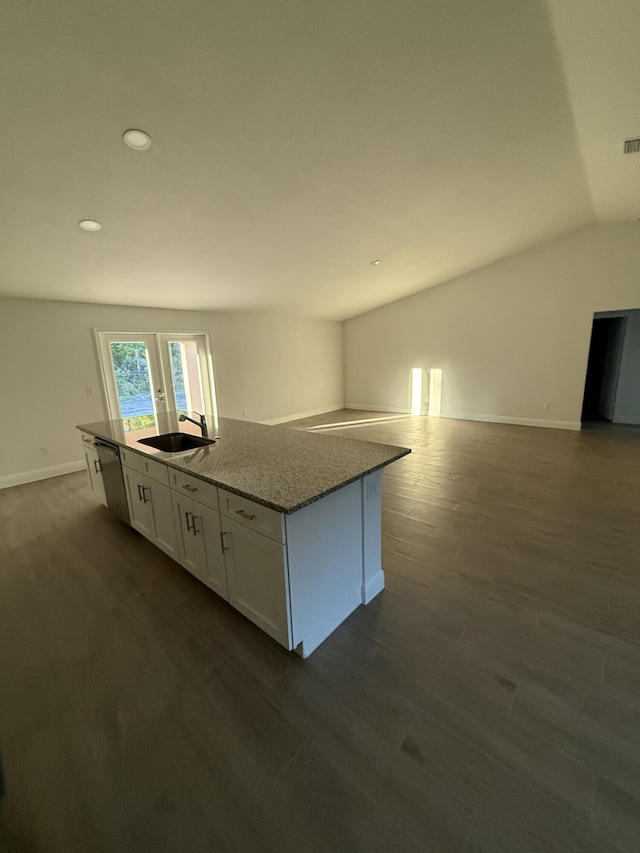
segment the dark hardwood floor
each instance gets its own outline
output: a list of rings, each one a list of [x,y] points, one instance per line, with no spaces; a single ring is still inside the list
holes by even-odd
[[[334,434],[411,446],[414,453],[388,468],[383,480],[383,544],[387,589],[366,608],[362,607],[306,661],[289,654],[146,541],[91,503],[82,473],[0,491],[0,736],[8,791],[0,806],[0,850],[63,853],[103,851],[297,851],[378,851],[636,853],[640,847],[640,431],[569,432],[448,420],[383,417],[380,421],[340,427]],[[341,412],[292,424],[301,427],[377,416]]]

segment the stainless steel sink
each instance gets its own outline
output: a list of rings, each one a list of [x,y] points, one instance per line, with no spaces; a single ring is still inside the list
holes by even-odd
[[[181,452],[206,446],[213,444],[214,440],[180,432],[174,432],[151,437],[139,440],[138,442],[155,448],[164,452]]]

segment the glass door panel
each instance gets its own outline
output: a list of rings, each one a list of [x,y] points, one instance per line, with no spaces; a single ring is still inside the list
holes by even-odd
[[[166,412],[163,372],[158,354],[156,335],[145,333],[119,333],[97,332],[97,338],[108,410],[110,419],[123,419],[125,430],[133,430],[155,427],[158,414]]]
[[[206,409],[204,398],[197,341],[193,340],[168,342],[170,361],[170,372],[172,388],[175,400],[175,410],[189,414],[194,411],[205,413]]]
[[[156,411],[152,390],[154,384],[150,366],[149,350],[145,341],[109,341],[120,416],[127,430],[151,426],[155,421]]]

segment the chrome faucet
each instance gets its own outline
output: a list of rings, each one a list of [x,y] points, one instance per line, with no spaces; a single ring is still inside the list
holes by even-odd
[[[194,414],[198,415],[200,420],[198,421],[184,414],[179,415],[179,422],[188,421],[200,427],[202,432],[203,437],[208,437],[208,430],[205,415],[198,413],[194,411]]]

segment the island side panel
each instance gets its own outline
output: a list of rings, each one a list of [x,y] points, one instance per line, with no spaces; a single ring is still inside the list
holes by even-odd
[[[378,470],[362,478],[361,482],[362,494],[363,563],[362,568],[361,602],[367,604],[384,589],[385,583],[384,572],[381,565],[381,534],[382,513],[381,485],[383,470]]]
[[[362,489],[358,480],[286,517],[293,645],[303,657],[308,657],[361,603],[363,549],[362,522]]]

